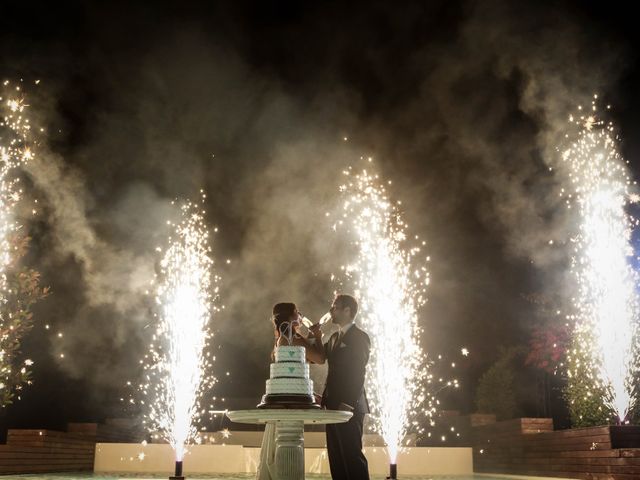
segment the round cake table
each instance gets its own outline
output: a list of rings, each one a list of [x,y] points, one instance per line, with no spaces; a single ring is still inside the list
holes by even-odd
[[[353,416],[351,412],[333,410],[315,409],[256,409],[250,410],[229,411],[227,415],[231,421],[239,423],[258,424],[266,424],[263,438],[257,475],[257,480],[304,480],[304,424],[321,424],[342,423],[347,421]]]

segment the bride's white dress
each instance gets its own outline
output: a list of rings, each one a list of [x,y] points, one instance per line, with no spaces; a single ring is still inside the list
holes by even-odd
[[[278,480],[275,468],[276,430],[276,423],[266,423],[261,446],[260,459],[257,469],[256,480]],[[325,323],[329,326],[321,331],[323,331],[323,342],[327,340],[333,332],[331,323]],[[278,346],[278,341],[275,345]]]
[[[257,468],[256,480],[274,480],[277,478],[275,474],[275,452],[276,442],[275,444],[276,427],[275,423],[266,423],[260,453],[260,461]]]

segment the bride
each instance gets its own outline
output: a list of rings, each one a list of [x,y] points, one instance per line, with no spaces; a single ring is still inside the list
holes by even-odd
[[[274,328],[275,344],[272,353],[272,359],[275,354],[275,348],[279,346],[305,346],[305,343],[297,332],[297,327],[301,317],[294,303],[278,303],[273,307],[272,316],[272,323]]]
[[[275,339],[274,343],[274,347],[271,353],[272,361],[275,359],[275,349],[280,346],[305,346],[305,343],[297,332],[297,327],[300,321],[300,315],[294,303],[279,303],[273,306],[271,321],[273,326]],[[271,480],[277,478],[273,470],[275,466],[274,462],[275,458],[275,438],[276,432],[275,423],[266,423],[261,448],[259,464],[257,468],[257,480]]]

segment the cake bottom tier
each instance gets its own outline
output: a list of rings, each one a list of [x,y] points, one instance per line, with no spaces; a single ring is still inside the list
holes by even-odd
[[[308,378],[271,378],[266,381],[265,393],[268,395],[306,395],[310,396],[313,395],[313,382]]]

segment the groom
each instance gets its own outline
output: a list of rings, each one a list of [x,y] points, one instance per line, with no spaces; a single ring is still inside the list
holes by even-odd
[[[331,475],[333,480],[369,480],[367,460],[362,452],[362,442],[364,417],[369,411],[364,389],[365,371],[369,357],[370,345],[369,336],[355,325],[354,320],[358,310],[358,304],[355,298],[349,295],[341,294],[335,297],[330,311],[332,322],[338,326],[339,330],[331,336],[327,343],[323,345],[319,324],[311,328],[316,343],[307,343],[307,357],[314,363],[322,364],[328,360],[328,374],[321,404],[327,409],[352,411],[353,415],[347,423],[330,424],[326,426],[326,436]]]

